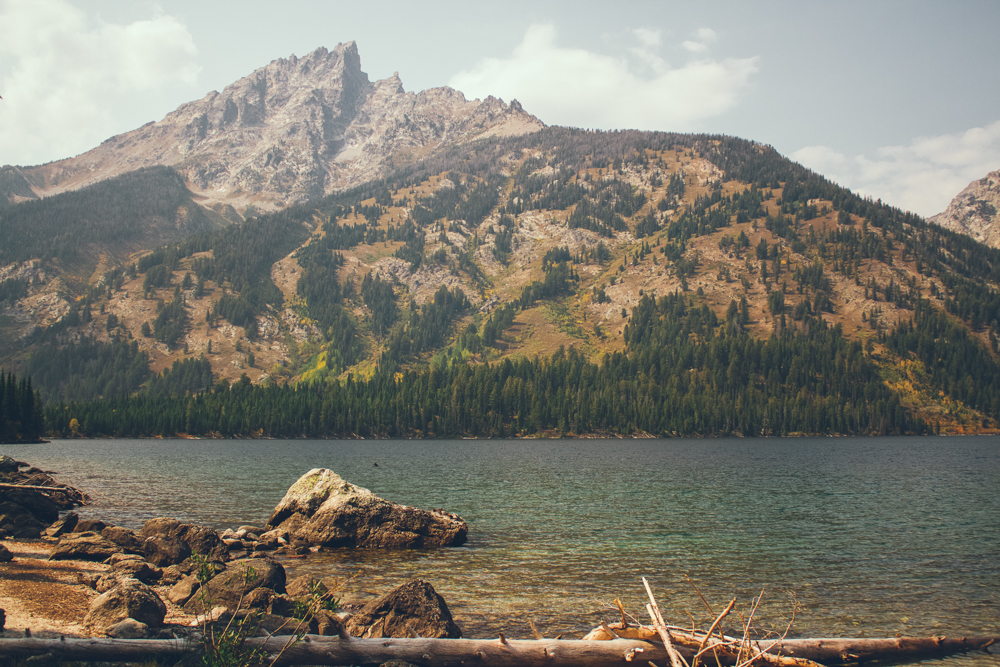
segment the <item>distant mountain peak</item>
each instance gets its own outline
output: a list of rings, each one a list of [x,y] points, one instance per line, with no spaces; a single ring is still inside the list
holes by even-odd
[[[483,136],[525,134],[545,127],[515,102],[508,105],[493,97],[469,102],[461,92],[445,87],[407,94],[398,73],[373,83],[362,69],[357,43],[350,41],[329,49],[322,46],[304,56],[277,59],[226,87],[177,108],[160,120],[111,138],[82,155],[25,170],[37,194],[44,196],[81,187],[143,167],[166,165],[177,169],[196,192],[210,202],[273,209],[314,198],[382,176],[390,168],[427,156],[444,144],[467,142]]]
[[[1000,248],[1000,170],[996,170],[971,183],[954,198],[945,211],[929,218],[929,221],[958,232],[966,234],[987,245]]]

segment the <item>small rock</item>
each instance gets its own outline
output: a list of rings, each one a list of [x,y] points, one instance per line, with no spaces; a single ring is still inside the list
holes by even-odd
[[[101,576],[92,573],[82,572],[77,572],[76,577],[79,584],[80,584],[96,590],[97,584]]]
[[[121,585],[124,579],[112,571],[98,576],[94,588],[99,593],[105,593]]]
[[[70,512],[52,524],[44,533],[50,537],[59,537],[65,533],[72,532],[78,523],[79,517],[76,512]]]
[[[265,528],[255,526],[247,525],[243,525],[236,530],[244,532],[244,534],[249,533],[253,533],[258,535],[266,530]]]
[[[184,577],[173,586],[167,594],[167,599],[178,606],[183,606],[195,593],[201,585],[196,574],[191,574]]]
[[[143,552],[147,561],[160,567],[165,567],[182,562],[191,555],[191,548],[180,540],[167,538],[156,535],[147,538],[143,544]]]
[[[92,519],[80,519],[77,523],[72,532],[78,533],[89,532],[99,533],[108,527],[106,523],[100,520]]]
[[[296,601],[290,596],[286,594],[274,594],[271,598],[268,610],[272,614],[283,616],[290,617],[295,615],[296,607]]]
[[[138,538],[134,532],[128,529],[116,526],[109,526],[100,531],[102,536],[106,539],[117,544],[128,552],[135,554],[139,554],[143,553],[144,547],[143,541]]]
[[[217,606],[212,608],[210,612],[204,614],[196,615],[194,620],[188,625],[191,627],[198,627],[208,623],[214,623],[227,616],[227,613],[231,619],[231,613],[225,606]]]
[[[109,559],[109,564],[113,566],[126,561],[144,561],[143,557],[137,554],[121,553],[115,553]]]
[[[242,607],[250,609],[260,609],[265,610],[270,609],[272,605],[272,601],[277,594],[273,590],[266,588],[256,588],[244,596]]]
[[[122,621],[114,625],[107,629],[106,634],[112,638],[123,639],[139,639],[147,637],[149,632],[149,626],[132,618],[127,618]]]
[[[124,560],[112,564],[112,570],[118,575],[123,578],[131,577],[140,581],[148,584],[161,579],[162,573],[161,569],[143,560]]]
[[[336,636],[346,632],[344,621],[336,613],[325,610],[319,610],[313,613],[317,623],[317,628],[316,633],[323,636]]]
[[[13,554],[5,545],[0,545],[0,562],[11,562],[14,558]]]

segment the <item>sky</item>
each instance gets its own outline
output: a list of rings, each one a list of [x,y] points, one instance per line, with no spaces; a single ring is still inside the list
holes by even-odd
[[[356,40],[364,70],[374,82],[398,71],[407,92],[450,85],[471,98],[515,99],[546,124],[598,129],[634,129],[727,134],[763,143],[854,191],[926,216],[939,213],[966,184],[1000,168],[1000,3],[993,0],[936,1],[902,0],[812,2],[808,0],[671,2],[507,1],[502,3],[304,0],[269,1],[247,0],[0,0],[0,164],[33,165],[77,155],[110,137],[160,119],[180,105],[218,90],[276,59]]]

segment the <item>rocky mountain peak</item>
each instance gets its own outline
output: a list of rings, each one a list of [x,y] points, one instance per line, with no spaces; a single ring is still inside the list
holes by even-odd
[[[971,183],[954,198],[945,211],[929,218],[929,221],[958,232],[968,235],[985,244],[995,247],[1000,247],[1000,170],[996,170]]]
[[[324,195],[382,175],[388,168],[427,156],[445,143],[460,143],[495,134],[521,134],[545,127],[516,103],[508,105],[495,98],[468,101],[463,94],[448,87],[407,94],[398,74],[372,83],[362,68],[357,44],[352,41],[329,50],[321,47],[304,56],[278,59],[218,91],[179,107],[159,121],[111,138],[83,155],[25,170],[40,197],[78,188],[133,170],[156,165],[172,166],[184,176],[190,187],[211,203],[273,209]]]

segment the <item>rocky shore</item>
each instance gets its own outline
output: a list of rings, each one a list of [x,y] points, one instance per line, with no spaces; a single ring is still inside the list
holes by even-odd
[[[6,457],[0,457],[0,474],[5,476],[0,492],[0,627],[6,636],[108,636],[122,638],[166,638],[202,633],[207,623],[227,623],[231,618],[252,615],[255,633],[342,635],[365,637],[462,637],[444,601],[426,581],[412,580],[364,604],[343,604],[346,593],[336,583],[303,576],[288,581],[283,562],[329,548],[416,548],[460,545],[466,540],[467,525],[460,517],[442,510],[427,511],[391,503],[323,468],[310,471],[291,487],[264,526],[247,525],[221,531],[168,518],[151,519],[139,531],[80,517],[71,509],[86,502],[85,494],[56,483],[52,476]]]

